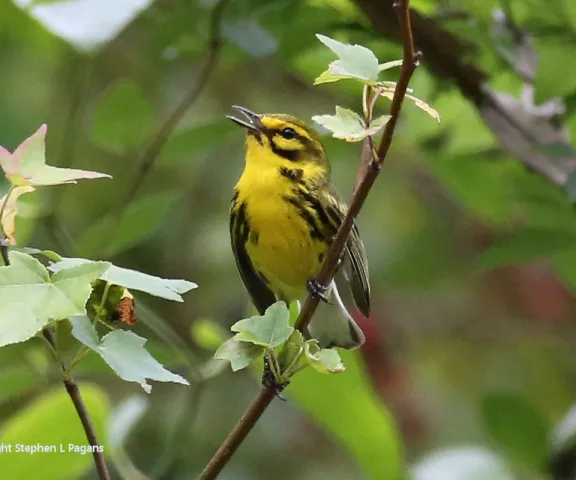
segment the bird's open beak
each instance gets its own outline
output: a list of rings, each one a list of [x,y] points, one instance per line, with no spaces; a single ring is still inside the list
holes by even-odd
[[[249,133],[259,134],[261,125],[260,119],[260,115],[259,115],[244,107],[234,105],[231,107],[238,111],[244,115],[248,121],[242,120],[228,115],[227,118],[231,120],[237,124],[247,129]]]

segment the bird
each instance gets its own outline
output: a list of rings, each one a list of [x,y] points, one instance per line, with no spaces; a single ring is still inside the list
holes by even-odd
[[[338,305],[340,313],[329,318],[314,318],[308,329],[308,335],[317,340],[322,348],[338,347],[350,350],[360,347],[365,342],[365,336],[346,308],[334,279],[324,292],[316,280],[327,252],[347,212],[347,208],[331,182],[331,167],[319,134],[302,120],[287,114],[258,114],[244,107],[233,105],[245,118],[226,117],[245,129],[246,151],[244,169],[234,189],[230,209],[230,228],[231,244],[240,276],[256,308],[262,316],[268,307],[279,300],[289,303],[302,298],[311,293]],[[369,317],[371,298],[368,267],[365,250],[355,223],[345,248],[339,269],[343,274],[343,281],[348,284],[354,304],[364,317]]]

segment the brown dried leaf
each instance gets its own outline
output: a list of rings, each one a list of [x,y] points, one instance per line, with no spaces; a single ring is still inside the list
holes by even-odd
[[[135,310],[135,303],[133,295],[129,291],[128,289],[125,289],[121,299],[115,310],[118,320],[128,325],[133,325],[136,323]]]
[[[421,109],[427,113],[436,120],[440,123],[440,116],[437,110],[433,108],[427,103],[422,100],[407,93],[406,97],[413,101],[416,106]],[[386,88],[378,91],[380,95],[391,100],[392,100],[394,94],[394,90]]]
[[[15,232],[16,232],[15,223],[16,216],[18,212],[17,203],[18,197],[25,193],[33,192],[35,188],[31,186],[18,186],[13,188],[2,211],[1,225],[8,243],[13,246],[16,245]],[[0,206],[4,205],[6,201],[6,195],[0,199]]]

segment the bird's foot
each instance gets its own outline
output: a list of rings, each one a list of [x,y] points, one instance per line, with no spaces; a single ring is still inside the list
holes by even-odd
[[[263,361],[264,359],[264,368],[262,376],[262,385],[266,388],[275,391],[277,397],[284,401],[286,400],[281,394],[284,389],[288,386],[289,382],[288,381],[280,383],[278,382],[274,373],[271,367],[270,362],[268,355],[265,355]]]
[[[313,298],[319,299],[326,303],[331,304],[325,294],[329,287],[322,285],[317,281],[315,277],[310,277],[307,282],[307,289],[309,293]]]

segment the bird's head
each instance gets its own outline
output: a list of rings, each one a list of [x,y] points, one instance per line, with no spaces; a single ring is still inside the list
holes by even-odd
[[[327,164],[326,155],[320,137],[316,131],[304,122],[291,115],[281,114],[257,114],[244,107],[234,106],[232,107],[243,114],[246,120],[230,116],[228,118],[246,129],[247,161],[252,158],[272,158],[272,154],[286,161],[297,163],[302,162],[312,162],[322,164]]]

